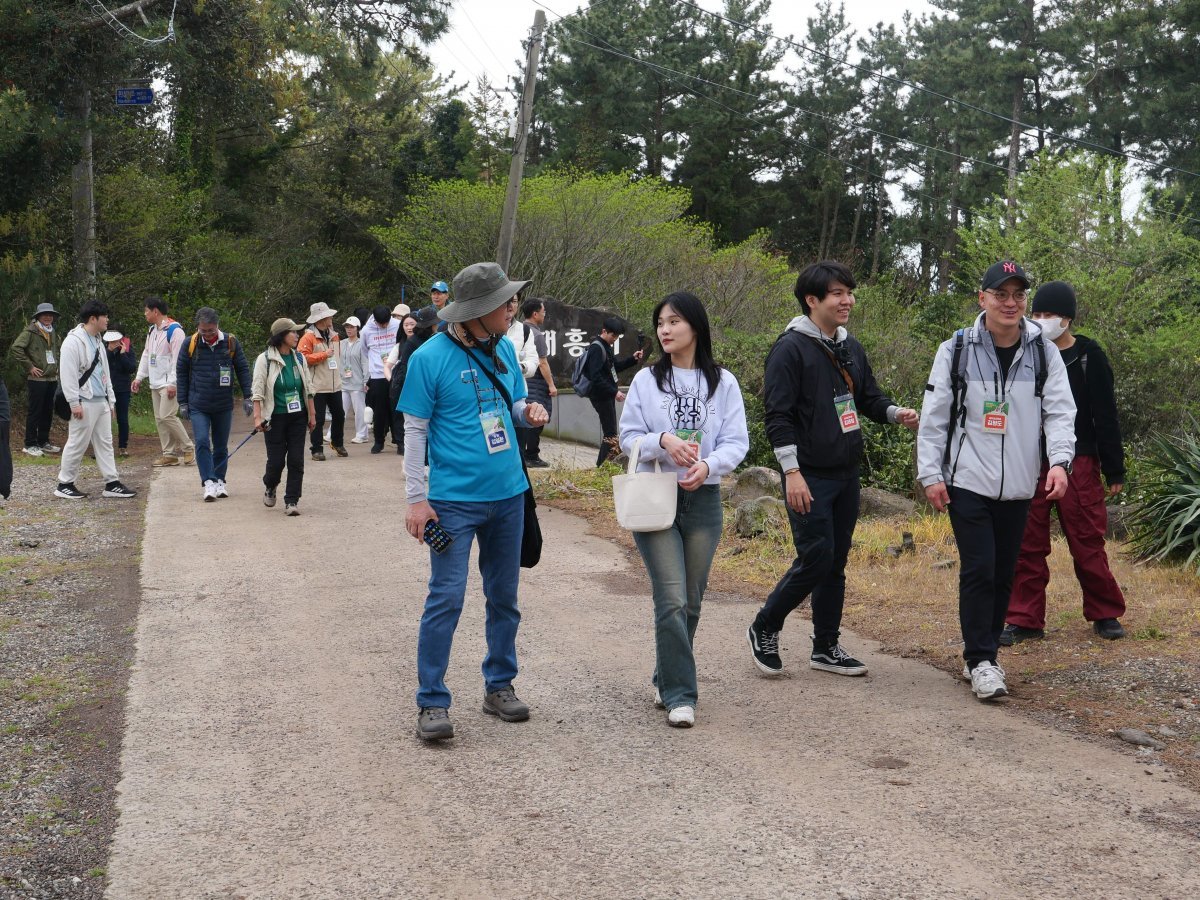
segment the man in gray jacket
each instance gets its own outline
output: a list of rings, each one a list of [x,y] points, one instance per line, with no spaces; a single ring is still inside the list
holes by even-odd
[[[1038,486],[1044,433],[1049,469],[1046,478],[1047,498],[1052,501],[1064,496],[1075,448],[1074,422],[1076,409],[1059,351],[1025,315],[1030,281],[1020,266],[1004,260],[986,270],[977,300],[982,311],[973,325],[940,345],[926,388],[918,435],[918,477],[931,504],[939,511],[948,509],[960,556],[959,611],[964,644],[965,674],[980,701],[1006,695],[1005,673],[997,664],[999,641],[1005,621],[1013,577],[1031,499]]]

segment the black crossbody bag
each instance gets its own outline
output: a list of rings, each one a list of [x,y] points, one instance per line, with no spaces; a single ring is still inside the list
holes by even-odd
[[[63,420],[70,420],[72,414],[70,405],[67,401],[61,387],[61,376],[56,388],[53,400],[53,408],[56,415]],[[78,387],[82,388],[91,376],[100,360],[100,352],[98,348],[92,363],[80,378]]]
[[[536,511],[537,506],[527,468],[519,447],[516,447],[527,483],[527,488],[524,494],[524,523],[520,555],[520,566],[524,568],[532,568],[539,563],[542,550],[543,539]],[[471,358],[478,364],[501,395],[510,411],[513,404],[512,398],[503,385],[495,376],[469,348],[463,347]]]

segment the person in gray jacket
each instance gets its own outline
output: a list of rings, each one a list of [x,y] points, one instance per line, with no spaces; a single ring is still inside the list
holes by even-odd
[[[917,440],[918,478],[931,504],[939,511],[948,510],[960,556],[959,611],[964,644],[965,674],[980,701],[1006,695],[1005,673],[997,662],[1000,636],[1005,622],[1013,578],[1029,507],[1040,478],[1043,434],[1049,467],[1046,477],[1047,498],[1052,501],[1065,495],[1075,447],[1074,423],[1076,408],[1059,350],[1025,314],[1030,282],[1020,265],[1004,260],[987,269],[977,298],[982,311],[973,325],[939,346],[926,389]]]
[[[365,417],[366,399],[367,365],[359,335],[362,321],[356,316],[349,316],[344,323],[346,338],[342,343],[342,380],[341,385],[344,416],[348,419],[353,412],[355,427],[355,435],[349,442],[357,444],[366,443],[368,439],[368,424]]]

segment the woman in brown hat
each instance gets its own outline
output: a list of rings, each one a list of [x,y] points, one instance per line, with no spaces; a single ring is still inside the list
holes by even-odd
[[[345,415],[341,400],[341,350],[339,336],[333,326],[333,318],[337,311],[323,302],[311,305],[308,325],[299,341],[298,349],[307,362],[314,398],[314,404],[318,425],[311,431],[311,452],[313,461],[324,461],[322,429],[328,412],[331,419],[330,434],[330,446],[339,457],[349,456],[344,445]]]
[[[303,356],[296,349],[303,326],[287,318],[279,318],[272,323],[268,348],[255,360],[252,392],[254,427],[265,432],[267,459],[263,481],[265,486],[264,506],[275,507],[277,490],[286,464],[285,513],[290,516],[299,515],[298,504],[301,496],[304,468],[304,444],[306,433],[316,427],[316,415],[308,368]]]

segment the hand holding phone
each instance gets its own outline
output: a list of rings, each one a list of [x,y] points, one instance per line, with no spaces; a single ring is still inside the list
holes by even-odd
[[[431,519],[425,524],[423,539],[431,548],[434,552],[440,554],[446,550],[453,541],[453,537],[435,520]]]

